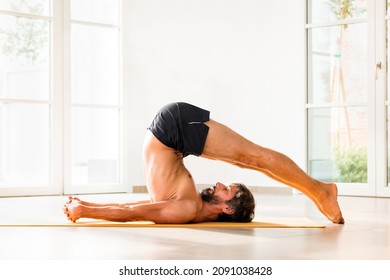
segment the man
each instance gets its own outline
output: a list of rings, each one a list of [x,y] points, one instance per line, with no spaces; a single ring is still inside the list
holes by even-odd
[[[210,112],[189,104],[180,102],[166,105],[158,112],[149,128],[145,139],[143,152],[144,160],[144,171],[147,187],[151,197],[148,201],[120,204],[99,204],[87,202],[71,197],[65,205],[64,212],[73,223],[80,218],[90,218],[124,222],[128,221],[145,220],[152,221],[156,223],[190,223],[214,221],[250,222],[254,216],[255,201],[249,190],[242,184],[236,183],[226,186],[218,182],[214,187],[205,189],[200,193],[196,191],[195,184],[190,173],[183,164],[183,158],[189,155],[193,155],[211,159],[224,161],[240,167],[259,171],[274,179],[300,191],[309,197],[323,214],[332,222],[343,224],[344,222],[337,200],[337,186],[332,183],[324,183],[311,178],[288,157],[278,152],[260,146],[246,139],[229,128],[209,118]]]

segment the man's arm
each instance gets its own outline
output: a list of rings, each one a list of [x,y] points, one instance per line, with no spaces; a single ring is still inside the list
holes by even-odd
[[[97,207],[84,205],[79,203],[71,203],[66,206],[64,211],[68,218],[70,220],[74,222],[81,218],[90,218],[103,220],[120,222],[137,221],[151,221],[157,223],[186,223],[190,222],[196,218],[197,212],[196,202],[189,200],[171,200],[161,202],[132,205],[126,207],[114,206],[101,206]]]
[[[81,198],[69,196],[67,204],[69,204],[74,200],[81,204],[86,206],[101,207],[112,206],[123,207],[127,207],[133,205],[146,204],[152,202],[149,200],[145,200],[133,202],[125,203],[99,203],[89,202],[79,199]]]

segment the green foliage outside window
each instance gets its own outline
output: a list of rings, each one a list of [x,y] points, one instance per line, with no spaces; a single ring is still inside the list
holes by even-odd
[[[335,181],[349,183],[367,183],[367,149],[364,147],[360,147],[352,146],[347,148],[343,148],[337,147],[334,151],[336,170],[337,177]]]
[[[29,64],[33,65],[41,62],[47,58],[41,58],[42,50],[47,43],[47,32],[48,22],[43,20],[37,20],[29,19],[24,17],[16,16],[15,20],[16,22],[16,28],[12,29],[7,29],[0,27],[0,50],[4,55],[17,58],[18,57],[24,58]],[[18,12],[25,8],[29,14],[41,14],[44,7],[43,3],[30,4],[28,0],[21,0],[16,3],[9,1],[10,10]]]

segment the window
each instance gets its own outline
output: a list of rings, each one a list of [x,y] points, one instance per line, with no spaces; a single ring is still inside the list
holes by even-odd
[[[121,149],[121,138],[122,108],[120,69],[120,24],[119,2],[115,0],[102,0],[98,2],[89,0],[72,0],[71,5],[71,65],[70,69],[71,75],[71,166],[71,185],[119,184],[122,166]]]
[[[349,1],[338,1],[310,0],[308,11],[308,22],[310,26],[308,30],[308,103],[309,144],[309,172],[316,178],[327,181],[350,183],[367,183],[367,163],[368,119],[367,110],[368,80],[367,69],[368,60],[367,27],[367,1],[363,0]]]
[[[387,37],[386,24],[388,20],[386,13],[387,0],[308,0],[306,32],[307,36],[307,95],[308,153],[308,171],[313,177],[325,181],[339,182],[339,193],[351,195],[390,196],[387,179],[387,168],[386,160],[388,141],[386,109],[388,104],[386,91],[387,61]]]
[[[48,186],[52,184],[53,134],[53,98],[51,65],[52,61],[52,28],[53,20],[50,10],[50,0],[24,1],[19,0],[15,1],[0,1],[0,186]]]
[[[108,190],[113,191],[124,190],[123,169],[124,106],[121,85],[121,0],[116,0],[0,0],[0,195],[98,192]]]

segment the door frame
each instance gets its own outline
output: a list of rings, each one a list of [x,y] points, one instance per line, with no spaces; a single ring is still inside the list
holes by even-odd
[[[306,96],[308,96],[308,74],[308,56],[309,50],[308,33],[311,28],[320,27],[330,27],[340,23],[350,24],[363,22],[367,22],[367,81],[368,93],[366,106],[368,115],[367,124],[368,128],[367,153],[367,161],[368,183],[337,183],[340,195],[365,196],[377,196],[390,197],[390,187],[388,187],[387,176],[387,108],[389,104],[386,97],[387,85],[387,63],[386,59],[387,55],[386,43],[387,31],[387,21],[390,17],[386,17],[386,0],[379,1],[371,0],[367,0],[367,20],[357,19],[353,19],[325,24],[308,24],[308,17],[305,22],[306,70],[305,72]],[[322,105],[310,104],[306,98],[305,111],[306,109],[306,136],[307,142],[306,147],[309,148],[309,135],[308,130],[309,116],[308,112],[310,108],[323,108]],[[330,104],[325,104],[323,107],[340,107]],[[308,1],[306,1],[306,15],[308,15]],[[307,153],[307,161],[306,165],[309,166],[309,153]],[[377,68],[377,63],[381,63],[381,69]]]

